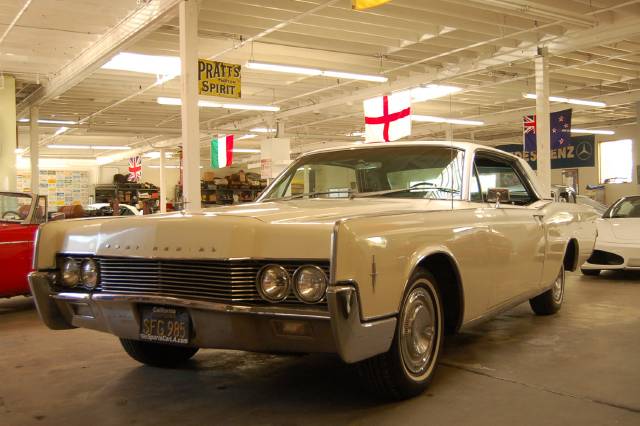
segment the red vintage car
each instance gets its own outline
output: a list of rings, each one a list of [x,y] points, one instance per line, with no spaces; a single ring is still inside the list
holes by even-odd
[[[47,200],[45,196],[37,196],[26,193],[0,192],[0,270],[2,274],[0,278],[0,298],[21,295],[28,295],[30,291],[26,275],[32,270],[32,261],[35,236],[39,225],[47,221]]]

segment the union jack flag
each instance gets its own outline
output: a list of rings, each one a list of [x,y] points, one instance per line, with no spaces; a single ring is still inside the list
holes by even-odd
[[[536,115],[528,115],[523,117],[524,150],[528,152],[536,151]]]
[[[133,182],[137,182],[141,179],[142,171],[142,167],[141,165],[142,161],[140,156],[136,156],[128,159],[128,170],[129,172],[128,181]]]

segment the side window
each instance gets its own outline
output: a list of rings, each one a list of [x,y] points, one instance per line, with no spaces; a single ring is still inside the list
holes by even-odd
[[[478,155],[475,160],[476,167],[480,184],[482,196],[487,200],[487,190],[494,188],[501,188],[508,189],[510,194],[511,204],[520,205],[527,205],[537,200],[525,184],[509,160],[491,156]],[[473,185],[470,190],[473,191]]]
[[[476,167],[474,166],[472,171],[472,175],[470,181],[470,201],[475,202],[483,202],[484,200],[481,189],[478,176]]]

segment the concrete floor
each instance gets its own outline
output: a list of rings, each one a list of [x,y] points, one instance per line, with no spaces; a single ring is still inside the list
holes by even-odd
[[[362,391],[354,371],[332,356],[275,356],[229,351],[201,350],[188,367],[178,370],[163,370],[142,366],[127,357],[114,336],[86,330],[49,331],[40,323],[29,299],[21,298],[0,301],[0,425],[179,425],[262,425],[405,425],[420,424],[443,425],[640,425],[640,274],[609,273],[597,278],[569,274],[564,307],[556,317],[535,317],[525,304],[471,331],[448,339],[443,359],[432,386],[420,397],[400,403],[381,403]]]

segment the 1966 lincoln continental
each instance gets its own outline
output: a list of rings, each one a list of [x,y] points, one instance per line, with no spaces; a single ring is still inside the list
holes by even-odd
[[[171,367],[191,358],[199,348],[223,348],[265,352],[336,352],[346,363],[355,363],[374,389],[397,400],[419,394],[433,377],[445,334],[472,325],[527,300],[537,315],[554,314],[562,305],[566,270],[573,270],[584,262],[594,248],[596,212],[581,205],[553,202],[541,193],[530,167],[516,157],[490,148],[464,143],[432,142],[360,145],[312,152],[300,157],[269,186],[256,203],[193,211],[146,216],[69,220],[45,225],[39,230],[34,271],[29,280],[42,321],[52,329],[84,327],[115,334],[130,357],[149,365]]]

